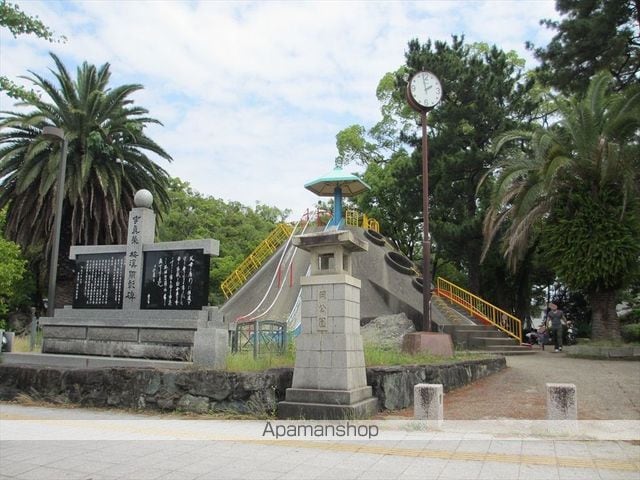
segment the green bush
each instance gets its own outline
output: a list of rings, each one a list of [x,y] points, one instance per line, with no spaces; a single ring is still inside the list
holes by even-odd
[[[640,342],[640,323],[633,324],[629,324],[621,326],[621,334],[623,339],[628,342]]]
[[[635,308],[618,317],[621,325],[629,324],[640,323],[640,308]]]

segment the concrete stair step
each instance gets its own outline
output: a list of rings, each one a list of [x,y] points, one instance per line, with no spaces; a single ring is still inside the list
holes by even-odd
[[[484,349],[492,351],[502,350],[503,351],[515,351],[532,350],[531,348],[524,346],[512,344],[513,345],[485,345]]]
[[[471,337],[478,338],[488,338],[509,339],[513,338],[498,330],[480,330],[476,331],[460,330],[456,330],[456,334],[462,334],[467,335]]]
[[[516,347],[520,345],[514,341],[516,340],[509,338],[502,338],[488,337],[480,338],[476,337],[469,339],[469,345],[474,348],[507,348]]]
[[[469,353],[478,353],[485,354],[489,353],[493,355],[513,356],[526,355],[531,355],[536,354],[540,351],[526,348],[522,350],[494,350],[490,351],[486,350],[474,350]]]

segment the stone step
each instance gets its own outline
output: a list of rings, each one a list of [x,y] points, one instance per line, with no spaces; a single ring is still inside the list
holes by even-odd
[[[484,350],[478,350],[468,352],[473,353],[485,354],[489,353],[492,355],[515,356],[524,355],[531,355],[536,354],[540,351],[532,349],[525,348],[521,350],[490,350],[492,351]]]
[[[515,346],[519,346],[513,338],[484,337],[473,337],[470,339],[474,344],[484,346],[510,346],[508,347]]]
[[[513,345],[487,345],[483,348],[489,351],[510,351],[533,350],[528,347],[519,345],[511,344]]]
[[[465,335],[476,338],[489,338],[510,339],[513,338],[500,331],[496,329],[490,330],[465,330],[457,329],[455,334],[461,335]]]

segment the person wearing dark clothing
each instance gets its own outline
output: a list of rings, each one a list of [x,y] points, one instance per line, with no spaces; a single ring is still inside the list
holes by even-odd
[[[564,314],[562,310],[558,309],[557,305],[553,303],[549,303],[549,311],[547,315],[548,322],[553,333],[555,345],[555,352],[559,352],[562,351],[562,344],[563,326],[562,321]]]

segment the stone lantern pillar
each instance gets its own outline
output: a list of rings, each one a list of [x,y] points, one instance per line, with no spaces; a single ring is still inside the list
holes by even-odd
[[[367,386],[362,339],[360,332],[360,281],[351,275],[351,254],[368,250],[368,244],[355,238],[351,232],[345,230],[302,235],[294,238],[294,245],[311,253],[311,276],[301,278],[302,300],[302,330],[296,341],[296,359],[292,387],[287,389],[285,401],[278,404],[278,418],[335,419],[368,418],[377,411],[377,399],[372,396],[372,388]]]

